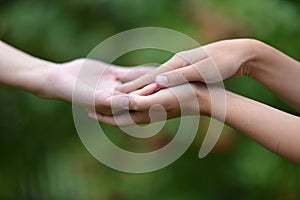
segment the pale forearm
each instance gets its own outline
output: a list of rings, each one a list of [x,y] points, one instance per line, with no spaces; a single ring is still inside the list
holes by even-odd
[[[43,90],[43,86],[45,79],[44,75],[45,75],[47,71],[49,66],[53,64],[47,61],[42,60],[31,56],[12,47],[8,45],[1,41],[0,42],[0,83],[24,89],[28,91],[38,95]]]
[[[261,83],[294,108],[298,111],[300,111],[300,81],[299,77],[300,73],[300,63],[274,48],[263,43],[262,42],[254,41],[251,47],[252,54],[255,54],[254,59],[250,62],[244,71],[246,75],[248,75]]]
[[[249,99],[230,92],[226,92],[226,116],[225,120],[227,124],[239,130],[257,142],[274,152],[300,165],[300,121],[299,117],[294,116],[273,108],[266,105]]]

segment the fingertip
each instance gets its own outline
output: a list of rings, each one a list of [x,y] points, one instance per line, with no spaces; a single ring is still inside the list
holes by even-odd
[[[158,75],[155,80],[155,82],[159,85],[163,86],[167,86],[169,82],[168,77],[165,75]]]
[[[89,112],[88,115],[90,118],[97,120],[97,114],[94,112]]]

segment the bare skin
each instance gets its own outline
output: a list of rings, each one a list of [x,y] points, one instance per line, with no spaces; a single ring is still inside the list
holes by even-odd
[[[263,84],[286,102],[297,111],[300,111],[300,79],[298,78],[300,73],[300,63],[279,51],[259,41],[246,39],[231,40],[214,43],[201,47],[201,49],[194,49],[177,54],[162,66],[151,72],[137,79],[119,86],[118,89],[123,92],[131,92],[144,86],[150,83],[156,83],[157,87],[162,89],[158,92],[148,96],[142,96],[135,94],[128,95],[128,108],[136,111],[131,113],[133,121],[140,123],[149,123],[148,110],[155,104],[162,104],[170,114],[170,118],[179,117],[171,113],[179,113],[179,104],[174,103],[176,96],[182,94],[186,91],[184,85],[189,81],[199,81],[211,84],[233,76],[244,75],[249,76]],[[241,131],[262,145],[276,153],[300,165],[300,118],[263,104],[235,94],[225,90],[226,102],[226,109],[225,122],[229,125]],[[213,116],[210,109],[212,105],[211,98],[205,86],[199,83],[191,83],[195,91],[199,106],[195,112],[216,118],[222,118],[223,112],[216,112]],[[92,117],[109,124],[116,125],[116,121],[124,123],[119,125],[130,125],[128,120],[122,115],[114,116],[114,117],[97,113],[89,113]],[[211,85],[207,85],[212,90],[217,92],[225,89]],[[172,95],[172,93],[160,92],[174,88],[173,91],[177,91],[177,95]],[[212,68],[217,68],[218,74],[209,72]],[[218,101],[215,101],[213,106],[218,108]],[[115,99],[114,102],[122,102],[119,100]],[[168,99],[168,101],[162,101],[162,99]],[[221,100],[219,104],[225,104]],[[114,98],[120,98],[116,95]]]
[[[62,64],[58,64],[38,59],[15,49],[0,41],[0,83],[21,88],[43,98],[63,100],[76,103],[87,107],[92,106],[91,102],[96,104],[96,110],[90,112],[90,116],[107,123],[116,125],[116,119],[120,119],[118,125],[130,125],[130,121],[123,114],[112,116],[111,106],[115,106],[121,109],[135,110],[130,113],[134,123],[147,123],[152,122],[148,115],[148,110],[157,103],[166,109],[168,119],[180,116],[180,107],[182,103],[177,101],[180,96],[186,111],[185,115],[204,114],[218,119],[223,117],[224,112],[216,112],[212,116],[211,107],[213,106],[218,108],[218,104],[225,104],[221,101],[212,101],[209,90],[217,93],[225,92],[226,102],[226,111],[225,122],[235,128],[243,132],[254,140],[278,154],[300,165],[300,120],[298,116],[294,116],[260,103],[232,93],[216,86],[208,85],[199,82],[185,83],[191,81],[197,81],[206,82],[210,84],[236,75],[247,75],[262,83],[298,111],[300,111],[300,90],[299,86],[300,63],[273,48],[256,40],[230,40],[207,45],[200,49],[187,51],[175,56],[163,66],[153,71],[153,68],[146,67],[130,69],[117,66],[109,66],[104,62],[86,59],[81,59]],[[89,68],[84,75],[88,78],[77,81],[77,76],[83,64]],[[121,82],[129,82],[118,87],[119,91],[131,94],[112,93],[116,85]],[[73,91],[76,81],[79,86],[78,98],[73,99]],[[88,80],[97,80],[100,76],[102,83],[94,88]],[[210,67],[217,67],[219,74],[210,73]],[[195,107],[192,99],[198,100]],[[157,76],[166,76],[162,79]],[[161,110],[157,109],[158,116]],[[158,117],[153,120],[162,120]]]
[[[153,67],[143,67],[131,68],[112,65],[99,61],[88,59],[79,59],[69,62],[60,64],[47,61],[31,56],[12,47],[0,41],[0,83],[20,88],[32,93],[40,98],[55,99],[71,102],[82,105],[86,107],[94,107],[95,105],[97,111],[108,114],[111,114],[111,105],[107,98],[108,95],[114,93],[114,87],[121,82],[131,81],[144,74],[153,70]],[[73,98],[73,91],[75,84],[78,90],[76,98]],[[84,75],[78,78],[78,73],[84,68]],[[101,79],[100,84],[95,85],[98,79]]]

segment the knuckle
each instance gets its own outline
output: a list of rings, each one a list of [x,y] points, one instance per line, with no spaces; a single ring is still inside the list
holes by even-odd
[[[173,56],[173,57],[175,61],[178,61],[176,62],[181,61],[182,61],[184,57],[185,53],[186,52],[182,51],[177,53]]]
[[[177,66],[187,65],[189,63],[187,59],[188,53],[187,51],[182,51],[177,53],[172,57],[172,61],[177,64]]]
[[[138,102],[136,98],[132,96],[131,98],[130,96],[129,102],[130,100],[130,105],[131,109],[136,110],[140,110],[141,108],[141,104],[140,106],[139,100]]]
[[[138,89],[146,85],[154,80],[155,74],[146,74],[148,75],[144,75],[133,81],[127,85],[127,88],[131,91]]]
[[[186,53],[186,51],[179,51],[181,52],[176,52],[178,53],[174,54],[180,58],[184,57]]]
[[[152,81],[152,80],[156,75],[156,71],[153,71],[147,74],[142,75],[141,77],[137,79],[139,82],[137,82],[141,84],[145,82],[148,83]]]
[[[174,56],[173,54],[172,60],[177,60],[181,58],[181,52],[177,52]]]
[[[135,96],[137,97],[133,97],[129,100],[132,102],[132,109],[138,111],[143,111],[148,109],[149,108],[149,104],[148,101],[147,101],[141,97],[139,99],[139,96]]]

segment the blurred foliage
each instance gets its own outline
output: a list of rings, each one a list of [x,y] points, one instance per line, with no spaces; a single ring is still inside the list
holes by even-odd
[[[212,154],[201,160],[196,157],[209,119],[202,117],[199,133],[192,146],[178,161],[160,171],[144,174],[129,174],[118,172],[99,163],[85,149],[77,135],[73,122],[70,103],[42,100],[16,89],[0,85],[1,122],[0,151],[1,158],[0,171],[0,199],[86,199],[90,200],[155,199],[159,200],[204,199],[300,199],[300,171],[298,167],[275,155],[229,127],[225,128],[222,137]],[[0,1],[0,39],[35,56],[56,62],[64,62],[80,57],[85,57],[97,44],[110,36],[128,29],[145,26],[156,26],[174,29],[195,38],[202,44],[227,38],[248,37],[259,39],[273,46],[299,60],[300,30],[300,1],[285,0],[254,0],[250,1],[234,0],[166,0],[162,1],[132,0],[69,0],[61,1],[55,0],[33,1],[10,0],[12,1]],[[231,90],[289,112],[296,113],[254,80],[244,77],[226,80],[226,87]],[[156,51],[147,51],[130,54],[115,61],[123,65],[134,65],[152,62],[163,62],[172,55]],[[120,130],[114,127],[103,125],[112,140],[131,150],[141,151],[139,142],[124,136]],[[176,120],[168,123],[157,138],[149,142],[159,144],[166,139],[169,140],[176,131]]]

